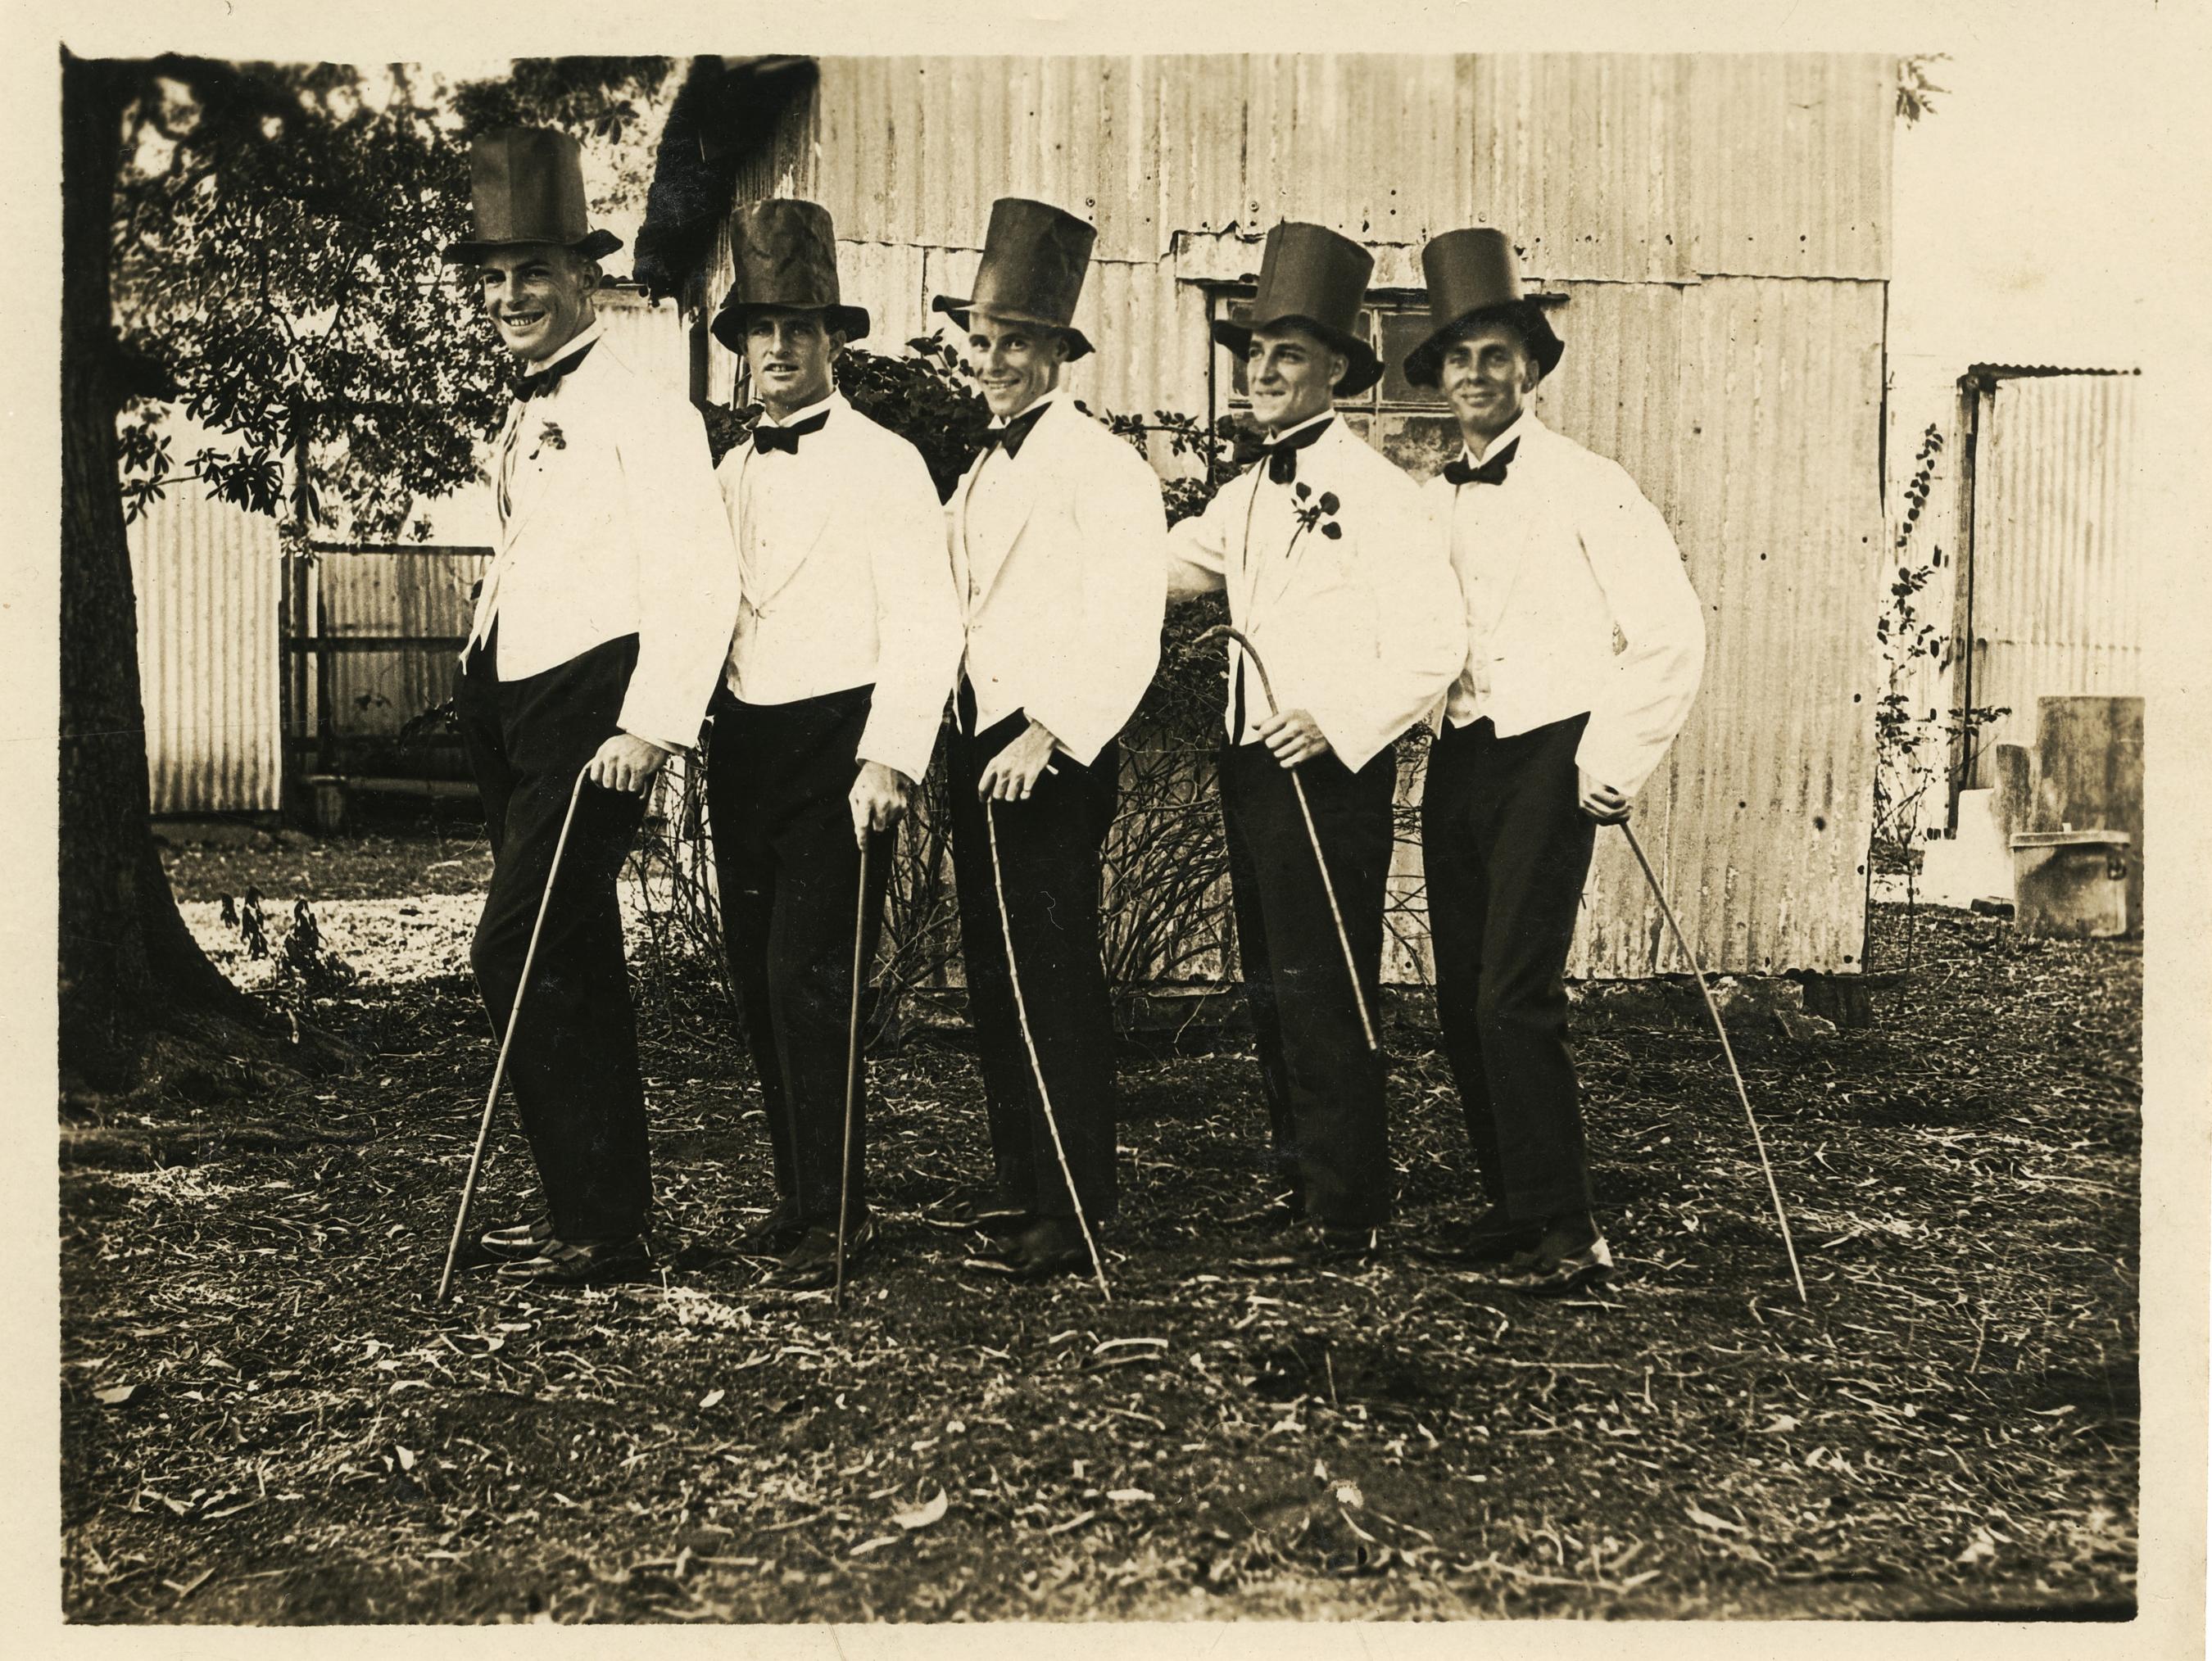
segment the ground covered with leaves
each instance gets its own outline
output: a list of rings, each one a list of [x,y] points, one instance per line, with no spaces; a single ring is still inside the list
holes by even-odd
[[[205,933],[220,896],[256,881],[280,919],[295,898],[384,903],[376,918],[322,924],[325,948],[383,939],[316,1012],[370,1055],[366,1070],[255,1106],[134,1100],[109,1124],[65,1125],[63,1202],[64,1599],[76,1621],[303,1622],[1091,1618],[2100,1615],[2131,1611],[2135,1567],[2140,953],[2131,943],[2033,942],[1966,912],[1878,911],[1883,961],[1915,967],[1875,998],[1875,1028],[1801,1040],[1747,1032],[1738,1047],[1796,1229],[1811,1303],[1797,1303],[1740,1112],[1711,1034],[1592,1015],[1580,1023],[1596,1178],[1622,1275],[1603,1293],[1557,1304],[1516,1299],[1418,1251],[1471,1205],[1459,1112],[1431,1034],[1394,1029],[1391,1101],[1402,1203],[1391,1255],[1364,1270],[1251,1270],[1265,1118],[1241,1048],[1125,1057],[1124,1213],[1109,1236],[1110,1303],[1088,1282],[1013,1289],[963,1271],[963,1240],[925,1224],[924,1207],[988,1170],[978,1072],[957,1035],[921,1038],[877,1059],[876,1180],[887,1246],[838,1316],[826,1297],[766,1292],[733,1235],[772,1198],[753,1078],[705,976],[650,975],[644,1003],[665,1275],[653,1282],[568,1294],[504,1291],[478,1270],[442,1309],[428,1304],[493,1055],[452,920],[428,903],[476,880],[465,846],[311,857],[297,844],[173,858],[180,894]],[[489,1223],[529,1209],[528,1152],[503,1120],[479,1217]]]

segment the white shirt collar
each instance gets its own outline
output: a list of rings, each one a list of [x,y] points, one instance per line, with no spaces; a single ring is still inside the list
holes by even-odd
[[[1060,401],[1065,392],[1065,388],[1056,385],[1015,415],[1012,419],[1023,419],[1043,410]],[[994,415],[988,425],[991,430],[1001,429],[1009,424],[1007,419]]]
[[[592,321],[550,356],[531,366],[524,371],[525,379],[549,372],[562,363],[576,356],[601,338],[604,333],[603,320],[595,315]]]
[[[817,415],[826,412],[833,414],[850,408],[848,399],[833,385],[827,397],[804,406],[782,421],[776,419],[763,404],[758,424],[778,427],[809,421]]]
[[[1540,427],[1532,409],[1526,406],[1512,423],[1492,439],[1480,455],[1474,454],[1462,444],[1462,458],[1468,465],[1478,465],[1528,432]]]
[[[1273,443],[1279,442],[1306,429],[1334,419],[1338,413],[1333,405],[1319,414],[1269,435],[1267,441]]]

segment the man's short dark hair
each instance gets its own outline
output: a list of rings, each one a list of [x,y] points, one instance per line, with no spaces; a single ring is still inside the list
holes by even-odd
[[[1516,312],[1508,309],[1474,313],[1449,325],[1435,345],[1438,359],[1452,346],[1469,340],[1480,329],[1499,327],[1511,334],[1531,362],[1541,362],[1537,344],[1523,317]]]

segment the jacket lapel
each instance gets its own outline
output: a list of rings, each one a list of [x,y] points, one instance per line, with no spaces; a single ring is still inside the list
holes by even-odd
[[[1508,474],[1509,485],[1492,486],[1469,483],[1455,492],[1454,514],[1472,510],[1467,498],[1473,495],[1494,510],[1503,504],[1491,501],[1486,493],[1502,492],[1513,482],[1515,470],[1522,470],[1516,494],[1524,496],[1513,515],[1498,515],[1498,529],[1505,532],[1486,531],[1481,537],[1483,600],[1471,620],[1475,631],[1485,638],[1495,632],[1501,622],[1525,566],[1529,518],[1542,507],[1538,481],[1527,472],[1532,461],[1540,473],[1544,432],[1531,417],[1517,435],[1521,445]]]
[[[982,458],[979,456],[957,485],[951,506],[950,553],[956,591],[964,613],[968,610],[970,591],[970,562],[968,547],[968,501],[980,472]]]
[[[791,534],[761,549],[758,565],[750,568],[746,601],[757,613],[764,612],[798,575],[819,544],[842,504],[843,497],[830,487],[827,476],[818,485],[789,480],[804,492],[801,500],[804,517],[785,517],[781,526]],[[757,486],[760,479],[749,476],[747,482]],[[748,473],[757,457],[747,460]]]
[[[506,539],[511,546],[544,502],[556,492],[550,488],[562,472],[568,454],[586,439],[582,430],[589,422],[591,398],[583,376],[588,366],[583,366],[563,380],[558,396],[516,407],[520,430],[514,434],[515,452]],[[547,434],[549,426],[560,435],[557,446]]]
[[[1245,620],[1248,626],[1255,620],[1261,578],[1267,565],[1268,548],[1255,548],[1253,542],[1256,508],[1266,476],[1265,460],[1254,464],[1245,485],[1238,570],[1241,603],[1237,614]]]
[[[974,537],[972,518],[963,524],[962,541],[971,567],[971,583],[978,605],[987,599],[1034,509],[1038,483],[1054,470],[1058,454],[1057,438],[1065,428],[1057,424],[1082,415],[1069,417],[1055,408],[1042,416],[1022,445],[1022,454],[1011,461],[1000,458],[1006,472],[994,488],[1004,499],[985,527],[982,541]],[[970,492],[988,457],[981,461],[968,485]],[[963,492],[963,518],[967,508]]]
[[[1254,605],[1274,603],[1283,596],[1308,554],[1311,542],[1321,536],[1319,518],[1311,529],[1302,528],[1294,516],[1287,536],[1278,546],[1263,553],[1253,596]],[[1310,486],[1310,495],[1300,501],[1292,485],[1291,506],[1294,514],[1300,510],[1312,511],[1320,496],[1334,488],[1328,481],[1337,476],[1339,447],[1348,437],[1340,415],[1325,433],[1300,454],[1299,481]]]

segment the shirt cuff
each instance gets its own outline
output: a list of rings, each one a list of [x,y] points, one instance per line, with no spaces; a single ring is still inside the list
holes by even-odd
[[[1600,783],[1632,798],[1641,788],[1663,754],[1663,747],[1656,752],[1649,746],[1620,743],[1593,717],[1577,746],[1577,765]]]
[[[1337,756],[1350,771],[1358,772],[1389,744],[1395,734],[1385,735],[1376,730],[1371,723],[1363,721],[1347,712],[1329,707],[1308,705],[1308,712]]]

